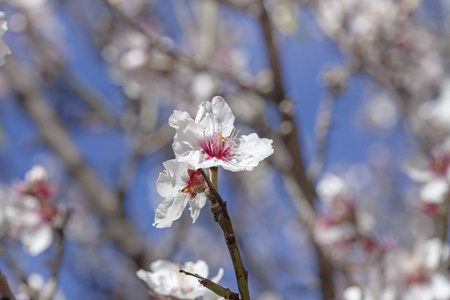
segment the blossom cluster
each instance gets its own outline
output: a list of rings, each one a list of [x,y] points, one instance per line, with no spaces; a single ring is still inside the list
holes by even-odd
[[[174,128],[176,132],[173,143],[175,158],[162,163],[165,169],[160,175],[156,183],[158,193],[166,199],[158,206],[155,215],[155,226],[159,228],[170,227],[174,221],[180,217],[185,207],[189,204],[191,217],[194,223],[198,217],[201,209],[205,204],[207,199],[205,193],[207,186],[202,174],[198,169],[203,168],[221,167],[234,172],[254,169],[261,161],[273,153],[272,140],[261,138],[255,133],[239,137],[239,132],[234,126],[235,118],[230,108],[222,97],[217,96],[210,101],[206,101],[200,104],[196,118],[192,119],[188,112],[176,111],[169,117],[169,125]],[[150,265],[150,271],[139,270],[137,274],[157,295],[170,296],[180,299],[196,299],[200,297],[204,299],[217,299],[216,295],[212,294],[194,278],[180,273],[180,269],[208,277],[208,267],[204,261],[199,261],[195,263],[189,262],[182,267],[167,261],[158,260]],[[217,282],[222,276],[222,268],[218,275],[211,280]]]
[[[378,241],[371,236],[370,232],[373,226],[372,217],[368,213],[364,213],[356,209],[355,194],[342,177],[327,172],[319,182],[317,188],[317,192],[323,203],[323,210],[318,213],[314,228],[314,237],[317,242],[325,247],[331,247],[334,249],[333,254],[336,256],[345,254],[353,248],[358,247],[362,249],[368,254],[380,253],[390,246],[386,241]]]
[[[444,244],[437,238],[433,238],[419,245],[410,253],[406,251],[398,249],[387,253],[381,261],[382,267],[386,268],[384,271],[385,277],[383,281],[377,283],[377,278],[370,278],[369,284],[362,289],[356,286],[351,286],[344,291],[343,298],[346,300],[369,300],[374,299],[391,300],[395,299],[402,300],[426,300],[430,299],[442,300],[449,299],[450,295],[450,281],[441,268],[441,262],[449,259],[449,244]],[[370,277],[374,277],[373,273]]]
[[[175,110],[169,119],[169,124],[176,132],[172,146],[176,157],[163,163],[165,170],[160,175],[156,183],[158,193],[165,199],[156,210],[154,225],[159,228],[170,227],[174,221],[180,217],[185,207],[189,204],[193,223],[198,217],[201,209],[206,203],[205,191],[207,186],[204,179],[198,170],[201,168],[222,167],[227,170],[235,172],[240,171],[251,171],[264,159],[273,153],[272,140],[261,138],[255,133],[239,136],[239,132],[234,126],[235,118],[229,106],[222,97],[216,96],[210,101],[205,101],[200,104],[196,117],[192,119],[189,113]]]

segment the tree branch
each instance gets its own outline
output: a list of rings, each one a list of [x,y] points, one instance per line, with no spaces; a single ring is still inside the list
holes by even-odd
[[[0,290],[1,300],[16,300],[16,299],[9,286],[7,279],[4,274],[0,271]]]
[[[201,276],[196,273],[191,273],[184,270],[182,270],[178,271],[187,275],[192,276],[200,280],[198,280],[202,285],[210,290],[219,296],[223,297],[226,299],[234,300],[238,300],[239,298],[239,294],[232,292],[230,289],[222,287],[222,286],[208,279]]]
[[[239,292],[243,300],[250,300],[250,296],[248,288],[248,274],[243,265],[232,223],[227,210],[226,203],[221,197],[217,190],[203,169],[199,169],[209,188],[205,192],[208,198],[211,202],[211,210],[214,216],[214,220],[218,222],[224,234],[225,241],[229,251],[232,261],[238,286]]]

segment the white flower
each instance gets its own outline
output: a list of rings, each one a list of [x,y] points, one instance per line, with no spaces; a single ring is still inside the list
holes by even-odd
[[[163,296],[171,296],[180,299],[195,299],[204,296],[208,289],[201,285],[196,278],[179,272],[180,269],[208,278],[209,272],[208,265],[203,260],[199,260],[196,262],[186,262],[183,266],[164,260],[160,260],[153,262],[150,266],[150,271],[140,270],[137,272],[137,276],[142,280],[156,293]],[[210,280],[216,283],[222,278],[224,269],[220,268],[218,274]]]
[[[239,132],[233,126],[235,118],[230,108],[222,97],[215,96],[210,103],[208,100],[200,104],[195,120],[193,120],[187,112],[175,111],[169,119],[169,125],[177,130],[174,138],[173,147],[176,157],[180,161],[189,162],[195,169],[221,166],[226,169],[234,172],[239,171],[252,171],[258,164],[258,163],[273,153],[272,140],[259,138],[257,134],[253,133],[249,135],[242,136],[238,139]]]
[[[49,182],[47,173],[45,169],[39,165],[34,167],[26,173],[25,180],[18,185],[12,188],[8,202],[4,210],[5,218],[8,230],[11,235],[20,239],[27,252],[32,255],[38,255],[44,251],[52,244],[53,226],[59,222],[59,212],[57,207],[50,201],[56,190]]]
[[[52,241],[53,232],[51,223],[57,214],[57,209],[52,205],[41,206],[40,202],[37,198],[30,196],[24,196],[17,199],[15,199],[11,205],[6,207],[5,215],[7,220],[10,233],[15,236],[18,236],[24,246],[26,251],[33,256],[38,255],[47,249],[51,245]]]
[[[206,187],[205,182],[200,172],[189,168],[189,164],[185,162],[178,162],[175,158],[163,163],[165,170],[159,177],[156,183],[158,193],[166,199],[158,206],[155,215],[155,222],[153,225],[160,228],[170,227],[174,221],[180,217],[185,207],[189,203],[192,218],[194,223],[199,215],[201,208],[206,204],[206,195],[203,193]]]
[[[420,196],[421,200],[427,203],[435,203],[442,204],[449,191],[450,177],[450,139],[442,145],[434,149],[430,158],[420,157],[416,158],[405,164],[405,169],[409,176],[415,181],[421,183]]]
[[[446,300],[450,298],[450,283],[447,277],[441,274],[437,273],[437,274],[432,275],[428,282],[424,284],[418,285],[411,285],[407,290],[404,295],[402,300]]]
[[[6,21],[4,18],[5,16],[3,12],[0,12],[0,65],[3,65],[5,61],[4,62],[4,57],[9,54],[11,54],[11,52],[9,48],[3,40],[4,39],[1,39],[7,30],[8,28]]]
[[[331,173],[326,173],[321,179],[317,185],[317,192],[320,197],[320,199],[326,203],[330,204],[335,198],[349,194],[348,188],[346,182],[341,178]]]

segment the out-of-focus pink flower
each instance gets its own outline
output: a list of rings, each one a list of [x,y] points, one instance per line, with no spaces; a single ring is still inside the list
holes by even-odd
[[[35,166],[26,174],[24,182],[20,183],[18,187],[13,188],[9,201],[5,208],[5,215],[8,231],[11,235],[20,239],[24,246],[26,251],[32,255],[38,255],[47,249],[52,244],[53,227],[58,222],[60,213],[58,207],[51,202],[51,198],[55,195],[56,189],[51,185],[46,170],[41,166]]]
[[[20,183],[17,189],[19,193],[32,196],[38,198],[40,201],[45,202],[52,198],[56,194],[57,190],[54,186],[50,183],[48,175],[45,169],[39,165],[35,165],[31,170],[26,173],[24,182]]]
[[[449,191],[450,175],[450,142],[447,142],[433,151],[430,158],[420,157],[416,158],[405,164],[405,169],[408,175],[416,182],[421,183],[420,194],[420,200],[426,203],[433,203],[440,204],[443,202]]]

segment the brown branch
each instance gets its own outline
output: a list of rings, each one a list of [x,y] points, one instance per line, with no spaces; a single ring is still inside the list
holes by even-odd
[[[219,296],[223,297],[226,299],[234,300],[238,300],[239,298],[239,294],[232,292],[230,289],[222,287],[222,286],[208,279],[201,276],[196,273],[195,274],[184,270],[180,270],[178,271],[187,275],[192,276],[198,279],[198,280],[202,285],[210,290]]]
[[[7,279],[4,274],[0,271],[0,292],[1,300],[14,300],[16,299],[9,286]]]
[[[56,243],[54,244],[56,255],[55,259],[51,264],[51,277],[47,281],[45,285],[42,289],[39,300],[48,300],[52,299],[57,289],[57,279],[61,266],[64,250],[63,246],[65,237],[65,231],[66,227],[71,215],[71,211],[67,211],[63,217],[63,221],[60,227],[54,229]]]
[[[232,261],[238,286],[239,292],[243,300],[250,300],[250,296],[248,288],[248,274],[243,265],[232,223],[227,210],[226,203],[221,197],[217,190],[203,169],[199,169],[208,186],[206,193],[207,197],[211,202],[211,211],[214,216],[214,220],[218,222],[224,234],[225,241],[229,251]]]

